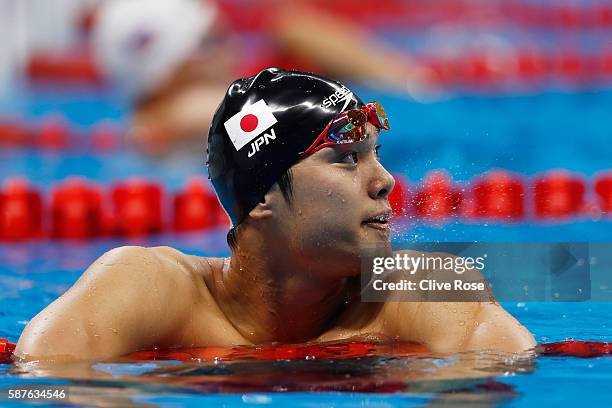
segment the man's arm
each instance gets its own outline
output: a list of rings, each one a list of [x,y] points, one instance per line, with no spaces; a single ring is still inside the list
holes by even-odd
[[[70,289],[31,320],[23,331],[16,349],[15,355],[26,360],[69,360],[106,358],[121,355],[146,347],[168,345],[181,329],[193,303],[193,293],[196,287],[189,272],[164,248],[148,248],[129,246],[114,249],[106,253],[93,263]]]

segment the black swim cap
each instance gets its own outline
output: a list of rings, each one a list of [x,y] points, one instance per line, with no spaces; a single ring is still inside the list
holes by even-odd
[[[240,79],[231,84],[214,116],[208,137],[208,173],[218,197],[234,226],[243,221],[269,190],[289,168],[300,160],[300,153],[304,152],[332,119],[342,111],[364,107],[363,102],[343,84],[311,73],[284,70],[277,68],[268,68],[251,77]]]

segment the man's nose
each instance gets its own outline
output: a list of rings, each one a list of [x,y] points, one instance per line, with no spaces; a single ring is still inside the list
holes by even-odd
[[[374,199],[386,199],[389,195],[393,189],[395,184],[395,180],[393,177],[385,168],[381,163],[377,161],[374,170],[372,179],[370,183],[368,192],[370,197]]]

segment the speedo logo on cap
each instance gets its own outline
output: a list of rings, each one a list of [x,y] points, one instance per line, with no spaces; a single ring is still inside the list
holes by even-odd
[[[237,151],[259,136],[272,126],[278,122],[270,108],[262,98],[260,100],[251,105],[244,108],[239,112],[227,120],[224,124],[226,130],[234,146]],[[251,144],[252,148],[248,156],[252,157],[263,143],[268,144],[268,139],[275,139],[276,137],[272,128],[270,134],[266,134]]]
[[[350,90],[343,85],[341,89],[338,90],[324,99],[322,103],[322,107],[329,108],[335,106],[340,103],[344,103],[344,105],[340,111],[341,113],[345,109],[352,98],[353,94]]]

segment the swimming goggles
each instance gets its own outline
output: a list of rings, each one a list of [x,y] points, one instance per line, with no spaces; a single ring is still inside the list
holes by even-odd
[[[371,102],[366,104],[363,108],[349,110],[341,113],[332,119],[311,145],[301,155],[306,156],[311,155],[325,147],[337,145],[361,142],[367,138],[367,122],[369,122],[380,130],[390,130],[388,118],[380,103],[376,102]]]

